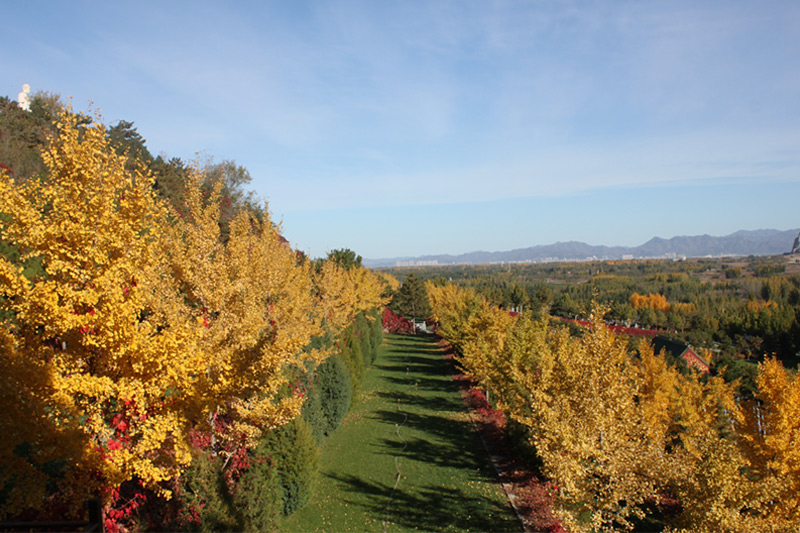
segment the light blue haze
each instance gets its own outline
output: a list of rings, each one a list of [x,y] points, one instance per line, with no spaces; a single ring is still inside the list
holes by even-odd
[[[131,119],[156,155],[232,159],[252,172],[254,189],[264,198],[292,244],[316,257],[345,246],[369,258],[503,250],[570,240],[609,245],[639,245],[654,236],[725,235],[741,229],[800,227],[800,3],[793,1],[625,1],[589,2],[396,1],[339,1],[2,2],[4,27],[0,35],[0,94],[15,99],[23,83],[70,98],[75,109],[99,108],[107,124]]]

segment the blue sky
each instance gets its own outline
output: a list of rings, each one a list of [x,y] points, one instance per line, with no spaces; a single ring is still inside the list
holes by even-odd
[[[235,161],[251,171],[253,189],[264,198],[292,244],[316,257],[345,246],[369,258],[504,250],[570,240],[609,245],[639,245],[654,236],[725,235],[741,229],[800,228],[800,3],[793,1],[641,1],[571,2],[413,1],[59,2],[30,0],[3,3],[4,30],[0,34],[1,94],[15,99],[23,83],[70,98],[76,109],[100,108],[105,123],[132,120],[153,153],[190,160],[197,155]]]

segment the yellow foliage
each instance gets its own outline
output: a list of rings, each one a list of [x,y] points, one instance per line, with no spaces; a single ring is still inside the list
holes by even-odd
[[[800,381],[772,359],[760,368],[758,405],[740,407],[735,395],[736,384],[725,383],[720,377],[683,376],[645,342],[637,355],[629,353],[625,341],[602,322],[603,308],[594,308],[591,328],[581,337],[571,337],[566,329],[551,329],[546,322],[534,322],[523,316],[516,319],[476,297],[474,292],[452,286],[436,287],[429,284],[428,290],[441,335],[457,348],[458,360],[480,385],[491,391],[505,413],[530,429],[530,437],[548,477],[557,487],[556,512],[571,531],[612,531],[630,529],[635,518],[644,516],[648,505],[666,492],[679,500],[683,511],[670,519],[670,531],[784,532],[796,530],[799,519],[800,461],[796,444],[800,439]]]
[[[696,311],[696,306],[692,303],[675,303],[671,304],[667,301],[666,297],[660,294],[655,294],[651,293],[647,295],[641,295],[635,292],[630,299],[630,303],[633,308],[640,308],[644,307],[662,311],[674,311],[687,314]]]
[[[334,261],[324,260],[313,276],[313,280],[316,294],[317,313],[323,318],[327,328],[334,331],[342,329],[351,322],[360,311],[365,311],[383,306],[388,302],[388,298],[384,296],[384,284],[380,277],[363,267],[352,267],[347,270]]]
[[[766,301],[752,300],[752,299],[747,301],[746,305],[746,309],[751,312],[758,312],[765,309],[773,309],[773,310],[778,308],[776,302],[772,301]]]
[[[387,285],[391,292],[395,292],[400,288],[401,284],[399,280],[391,274],[385,273],[378,273],[377,275],[381,281]]]
[[[459,351],[466,337],[466,330],[470,317],[481,308],[488,305],[484,298],[468,288],[460,288],[453,284],[438,286],[431,282],[426,282],[426,288],[432,311],[432,317],[438,324],[436,332]]]
[[[696,308],[695,304],[691,303],[674,303],[669,305],[671,310],[682,313],[689,314],[695,312]]]
[[[483,306],[470,318],[460,353],[455,356],[472,378],[494,394],[501,409],[505,408],[508,401],[512,401],[512,394],[510,390],[506,390],[510,380],[510,362],[505,356],[517,318],[497,307],[489,306]]]
[[[289,368],[316,364],[328,354],[303,350],[313,336],[321,334],[321,319],[312,289],[311,265],[298,261],[297,255],[280,237],[279,228],[273,225],[268,215],[261,222],[248,212],[239,213],[230,223],[229,234],[224,241],[218,222],[221,184],[216,182],[210,192],[201,190],[206,175],[195,167],[186,186],[186,214],[171,226],[166,251],[175,279],[184,296],[185,313],[194,317],[199,337],[197,341],[206,365],[194,384],[194,393],[204,399],[202,418],[211,422],[215,417],[231,415],[233,423],[223,434],[214,435],[217,442],[244,435],[246,446],[251,447],[263,431],[287,423],[299,414],[303,399],[286,394]]]
[[[304,398],[292,392],[287,379],[294,369],[309,370],[328,354],[306,349],[312,337],[345,325],[357,312],[385,304],[383,281],[363,267],[343,271],[330,262],[317,274],[286,244],[267,214],[263,221],[243,210],[231,221],[226,236],[220,232],[220,182],[203,191],[205,172],[195,167],[186,188],[186,209],[183,216],[174,215],[154,196],[152,176],[140,168],[126,168],[127,158],[113,154],[102,125],[79,126],[77,117],[66,111],[58,120],[58,132],[43,155],[49,176],[17,185],[7,174],[0,175],[0,213],[4,214],[1,237],[20,249],[22,261],[37,259],[46,273],[34,279],[25,279],[19,266],[0,256],[0,435],[1,491],[8,491],[0,516],[40,506],[48,484],[56,480],[60,494],[77,505],[88,496],[133,479],[167,497],[167,481],[176,478],[191,460],[188,433],[194,429],[211,429],[213,451],[231,453],[224,439],[235,439],[237,445],[251,446],[264,431],[288,422],[299,414]],[[215,421],[220,415],[230,422],[221,434]],[[46,475],[44,470],[59,467],[63,476]]]
[[[76,501],[102,486],[115,485],[136,475],[152,489],[190,460],[184,437],[188,421],[184,414],[195,408],[196,399],[184,393],[202,371],[204,357],[197,347],[197,325],[172,310],[182,305],[160,254],[164,238],[165,209],[152,195],[152,178],[141,170],[125,171],[125,158],[114,155],[107,145],[103,126],[78,127],[76,116],[65,112],[57,123],[59,133],[43,155],[50,177],[42,182],[32,180],[19,187],[5,174],[0,181],[0,211],[10,217],[3,227],[3,238],[17,245],[24,259],[39,258],[47,275],[27,281],[6,258],[0,257],[0,274],[3,278],[0,307],[6,313],[2,325],[3,406],[0,460],[11,472],[25,472],[25,483],[15,484],[4,510],[8,512],[31,505],[42,496],[42,476],[37,465],[65,460],[65,475],[59,482],[63,491],[74,495]]]
[[[759,365],[757,402],[751,402],[744,408],[745,420],[742,431],[748,466],[757,480],[762,492],[761,511],[776,530],[790,530],[800,524],[800,447],[800,378],[795,374],[790,374],[775,358],[769,358]]]
[[[602,310],[594,309],[592,316],[592,328],[582,337],[574,340],[564,329],[550,334],[541,327],[537,353],[527,366],[517,367],[515,378],[529,395],[528,414],[511,415],[533,427],[532,438],[548,476],[559,485],[559,515],[574,531],[626,529],[632,518],[643,516],[642,505],[656,495],[667,458],[660,445],[664,432],[661,412],[663,400],[655,394],[645,400],[639,384],[640,369],[629,354],[624,340],[609,330],[602,322]],[[576,519],[581,513],[590,517],[588,522]]]
[[[647,307],[651,308],[655,310],[668,311],[671,307],[664,296],[660,294],[655,294],[641,295],[635,292],[630,299],[631,306],[634,308]]]
[[[711,349],[707,348],[698,348],[697,351],[698,356],[704,361],[710,364],[712,363],[715,357],[715,353]]]

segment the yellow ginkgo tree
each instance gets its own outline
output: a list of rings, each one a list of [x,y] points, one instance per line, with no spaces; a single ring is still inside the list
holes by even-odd
[[[800,524],[800,428],[800,376],[786,369],[775,358],[768,358],[759,365],[757,397],[743,406],[744,423],[741,429],[741,439],[747,463],[749,478],[754,479],[759,491],[759,500],[755,501],[751,513],[763,517],[764,531],[788,531]]]
[[[19,185],[4,173],[0,178],[0,238],[20,252],[19,261],[0,256],[0,434],[0,491],[3,515],[41,506],[45,494],[57,494],[79,506],[87,495],[108,496],[111,489],[130,479],[167,497],[170,484],[191,461],[191,440],[198,431],[211,435],[213,453],[232,455],[252,447],[263,433],[298,416],[305,397],[289,380],[296,370],[308,371],[327,354],[305,348],[331,312],[344,309],[343,321],[357,310],[379,304],[380,283],[365,269],[348,274],[343,294],[321,299],[311,266],[293,251],[266,214],[243,209],[221,230],[220,220],[221,186],[195,168],[186,184],[185,204],[179,212],[170,210],[154,193],[152,176],[109,148],[105,127],[64,111],[44,156],[48,176]],[[38,275],[22,270],[30,261],[42,266]]]
[[[313,276],[317,309],[317,313],[323,318],[325,327],[329,330],[335,332],[341,330],[354,320],[356,315],[360,312],[368,311],[385,305],[388,299],[383,295],[386,285],[379,276],[360,266],[344,267],[333,260],[328,259],[320,262],[315,269]]]
[[[530,440],[554,489],[555,511],[570,531],[629,531],[663,502],[672,502],[671,512],[664,516],[668,532],[730,532],[795,531],[800,520],[800,457],[797,446],[800,435],[800,380],[773,358],[760,364],[756,397],[748,401],[737,396],[735,383],[728,383],[718,376],[683,375],[645,341],[635,353],[625,339],[602,322],[603,307],[594,306],[589,329],[574,337],[564,328],[522,316],[517,319],[479,299],[470,289],[430,285],[429,293],[440,334],[458,350],[459,361],[480,385],[492,391],[504,413],[528,428]]]
[[[163,258],[167,213],[152,193],[153,179],[141,170],[125,170],[125,158],[114,155],[108,146],[103,125],[80,126],[77,115],[64,111],[57,122],[58,132],[43,155],[48,171],[47,178],[16,185],[8,175],[0,176],[0,212],[3,216],[2,238],[19,249],[21,261],[39,260],[44,273],[29,279],[23,276],[21,267],[0,256],[0,306],[2,310],[0,372],[0,460],[6,512],[39,505],[46,483],[56,483],[67,497],[79,504],[86,495],[135,477],[156,490],[190,460],[185,436],[191,423],[190,414],[202,409],[203,398],[190,393],[206,365],[204,353],[198,349],[203,329],[183,312],[183,299]]]
[[[263,220],[248,211],[241,211],[231,222],[224,238],[219,225],[220,183],[205,191],[203,171],[195,168],[186,186],[186,210],[170,227],[166,254],[175,279],[183,295],[187,312],[193,316],[199,331],[197,343],[205,358],[205,368],[193,383],[195,394],[204,398],[208,412],[203,413],[215,441],[238,439],[243,447],[252,447],[263,431],[284,424],[298,415],[304,399],[301,394],[291,394],[288,369],[315,364],[327,354],[303,349],[312,337],[321,333],[321,317],[313,294],[310,264],[298,260],[298,254],[291,249],[267,215]],[[224,418],[228,423],[221,426],[215,422]]]

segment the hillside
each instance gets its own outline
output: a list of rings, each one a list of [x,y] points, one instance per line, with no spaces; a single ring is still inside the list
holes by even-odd
[[[365,259],[364,264],[369,267],[410,266],[429,264],[484,264],[506,262],[541,262],[593,260],[614,260],[628,258],[650,258],[726,256],[776,255],[789,252],[800,229],[780,230],[762,229],[750,231],[743,230],[721,237],[707,235],[691,236],[678,236],[667,239],[656,236],[640,246],[632,247],[593,245],[575,241],[571,241],[498,252],[477,251],[458,255],[434,255],[380,259]]]

